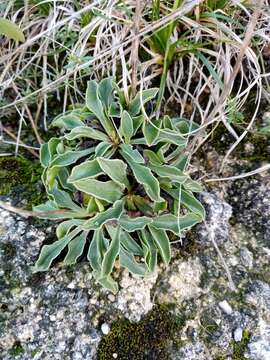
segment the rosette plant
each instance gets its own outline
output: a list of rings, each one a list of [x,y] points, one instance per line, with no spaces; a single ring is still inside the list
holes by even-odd
[[[184,171],[186,158],[183,154],[191,125],[185,120],[166,116],[158,120],[148,118],[143,106],[157,95],[158,89],[150,89],[139,92],[127,105],[124,95],[111,78],[107,78],[98,83],[92,80],[88,84],[86,95],[86,104],[56,118],[51,125],[61,128],[62,136],[52,138],[41,147],[40,156],[44,168],[43,179],[49,199],[46,203],[34,208],[41,218],[62,220],[56,230],[58,240],[49,245],[44,245],[33,271],[47,271],[54,260],[63,252],[63,263],[67,265],[74,264],[82,254],[86,254],[96,280],[107,289],[116,292],[119,287],[111,275],[116,262],[137,276],[144,276],[154,271],[159,256],[167,265],[171,257],[170,241],[177,238],[183,230],[190,228],[204,219],[204,208],[192,193],[201,191],[201,187]]]

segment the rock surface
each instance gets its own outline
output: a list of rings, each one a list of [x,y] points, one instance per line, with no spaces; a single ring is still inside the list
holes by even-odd
[[[160,349],[159,356],[148,354],[141,342],[142,354],[137,359],[174,359],[189,360],[244,359],[265,360],[270,358],[270,273],[269,268],[270,252],[266,229],[259,227],[260,234],[253,235],[250,230],[250,225],[261,222],[257,217],[262,215],[269,220],[270,210],[268,204],[260,205],[267,196],[262,197],[255,192],[254,196],[257,203],[257,213],[248,193],[246,198],[250,205],[241,209],[242,215],[238,214],[239,219],[249,219],[246,224],[244,220],[233,226],[229,223],[232,207],[215,194],[203,193],[202,198],[207,210],[206,224],[201,224],[192,233],[196,237],[194,252],[174,248],[172,264],[166,269],[162,264],[158,267],[157,272],[147,279],[131,277],[126,270],[119,274],[120,290],[115,296],[101,289],[93,280],[88,264],[84,261],[71,268],[64,268],[57,262],[48,273],[33,274],[31,268],[37,257],[43,242],[48,240],[53,234],[53,228],[39,229],[26,221],[5,211],[0,211],[0,351],[2,360],[55,359],[126,359],[131,358],[112,350],[102,355],[98,349],[103,340],[111,338],[117,341],[125,336],[115,332],[117,322],[125,317],[128,321],[140,323],[160,304],[167,307],[170,314],[181,320],[174,330],[174,335],[165,336],[167,350],[166,355]],[[145,323],[143,329],[153,336],[160,333],[163,323],[155,325],[153,320],[149,329]],[[224,269],[223,260],[226,263],[236,289],[232,291],[228,282],[228,274]],[[210,236],[212,236],[222,255],[222,260],[218,255]],[[134,332],[134,339],[130,343],[130,350],[136,341]],[[234,210],[236,205],[234,199],[231,203]],[[263,247],[261,242],[263,233]]]
[[[268,247],[270,247],[270,183],[269,174],[265,174],[264,176],[250,180],[251,179],[240,180],[233,183],[228,193],[228,199],[233,207],[235,216],[237,221],[243,224],[253,232],[259,240],[260,240]]]

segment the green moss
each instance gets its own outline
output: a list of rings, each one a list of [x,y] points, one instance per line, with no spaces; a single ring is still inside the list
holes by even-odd
[[[17,202],[24,200],[27,202],[27,208],[31,208],[33,204],[34,205],[42,203],[46,199],[46,195],[41,183],[40,178],[41,180],[42,169],[38,161],[31,161],[23,158],[17,157],[0,157],[0,195],[9,196]]]
[[[40,350],[41,349],[37,348],[33,350],[32,349],[30,356],[31,354],[31,358],[34,358],[36,354],[40,352]]]
[[[222,355],[218,355],[214,357],[213,360],[225,360],[226,358]]]
[[[21,354],[25,352],[24,348],[23,348],[19,342],[17,343],[15,343],[13,347],[9,350],[9,354],[12,356],[16,356],[15,357],[20,355]]]
[[[105,360],[112,359],[113,353],[117,353],[117,360],[127,360],[131,359],[135,360],[154,359],[165,360],[169,359],[168,347],[172,344],[177,345],[176,336],[179,331],[183,326],[185,322],[184,317],[177,317],[171,313],[167,305],[158,305],[151,312],[138,323],[133,323],[125,319],[115,322],[112,326],[110,333],[101,340],[98,351],[98,360]]]
[[[242,339],[240,342],[231,341],[231,345],[233,349],[232,360],[247,360],[247,359],[244,355],[247,349],[248,345],[250,341],[251,335],[249,331],[248,330],[244,330],[243,332]]]
[[[269,160],[270,156],[270,137],[265,136],[256,132],[248,133],[244,141],[242,141],[234,152],[235,157],[241,160],[248,160],[252,162],[257,161],[262,161]],[[211,140],[211,144],[218,153],[222,155],[225,154],[234,141],[234,140],[227,130],[223,124],[220,124],[215,130]],[[245,147],[248,143],[252,145],[253,149],[249,156],[246,152]]]
[[[185,238],[182,243],[180,242],[175,245],[175,247],[178,250],[175,258],[178,259],[187,259],[194,256],[198,255],[198,254],[201,249],[201,248],[198,237],[196,233],[197,232],[190,230],[192,231],[187,232]],[[172,239],[175,240],[177,239]]]
[[[12,259],[16,254],[16,248],[11,242],[7,242],[5,243],[1,243],[0,245],[0,249],[4,254],[6,259]]]

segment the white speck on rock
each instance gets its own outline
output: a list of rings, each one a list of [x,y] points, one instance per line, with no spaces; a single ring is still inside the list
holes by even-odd
[[[228,315],[231,315],[233,312],[233,310],[229,303],[226,301],[228,300],[224,300],[218,303],[218,304],[222,311]]]
[[[115,360],[118,356],[117,353],[113,353],[113,355],[112,355]]]
[[[101,330],[104,335],[105,335],[109,334],[110,330],[110,328],[108,324],[107,323],[103,323],[101,326]]]
[[[67,287],[70,289],[74,289],[75,287],[75,283],[74,282],[70,282]]]
[[[240,342],[242,340],[243,330],[243,329],[239,327],[235,329],[233,336],[234,336],[234,340],[237,342]]]
[[[115,296],[113,294],[109,294],[108,296],[108,300],[112,302],[116,301],[115,300]]]

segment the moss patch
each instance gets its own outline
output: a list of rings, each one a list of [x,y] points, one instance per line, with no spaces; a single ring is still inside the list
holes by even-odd
[[[17,157],[0,157],[0,195],[5,196],[10,196],[17,203],[23,200],[27,202],[27,208],[31,209],[32,205],[36,205],[42,203],[46,199],[46,195],[42,185],[41,180],[42,169],[39,162],[27,160],[23,158]]]
[[[131,359],[136,360],[142,360],[146,359],[153,360],[157,359],[164,360],[169,358],[168,348],[177,343],[176,336],[185,323],[185,319],[181,317],[177,317],[171,313],[167,305],[159,305],[154,308],[147,316],[137,323],[132,323],[126,319],[115,322],[112,326],[110,333],[101,340],[98,351],[98,360],[104,360],[113,359],[113,353],[117,354],[117,360],[127,360]]]
[[[24,348],[23,348],[19,342],[16,342],[13,347],[9,350],[9,353],[10,355],[15,357],[20,355],[21,354],[25,352]]]
[[[248,160],[252,162],[269,160],[270,156],[270,137],[262,135],[257,132],[254,132],[247,134],[244,141],[242,141],[234,152],[235,157],[241,160]],[[215,129],[212,139],[211,144],[219,154],[224,155],[234,141],[234,140],[222,123]],[[253,148],[249,155],[245,148],[246,144],[250,144]]]

